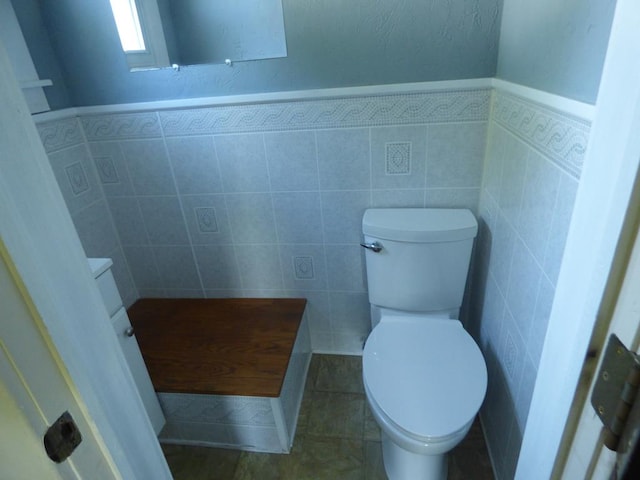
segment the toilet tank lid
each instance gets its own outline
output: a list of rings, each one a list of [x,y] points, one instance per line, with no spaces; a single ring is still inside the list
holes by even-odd
[[[363,219],[363,233],[377,238],[391,240],[413,242],[443,242],[456,241],[475,238],[478,228],[476,219],[470,210],[466,209],[400,208],[390,208],[386,209],[366,209]]]

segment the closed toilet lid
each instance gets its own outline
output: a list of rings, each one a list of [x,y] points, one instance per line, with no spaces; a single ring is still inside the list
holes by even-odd
[[[380,409],[398,426],[414,436],[435,438],[447,436],[465,427],[476,415],[484,399],[487,383],[487,371],[483,357],[476,343],[457,320],[417,317],[398,317],[384,320],[375,327],[367,340],[363,354],[363,378],[369,394]]]

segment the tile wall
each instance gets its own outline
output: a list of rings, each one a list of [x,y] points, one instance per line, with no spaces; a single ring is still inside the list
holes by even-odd
[[[104,257],[113,259],[112,272],[117,283],[124,304],[129,307],[139,296],[127,264],[118,233],[115,227],[108,203],[78,118],[74,117],[66,119],[37,124],[41,139],[84,249],[87,257]]]
[[[498,91],[494,95],[479,210],[480,232],[477,245],[477,261],[472,290],[471,313],[468,327],[477,338],[485,357],[489,373],[488,391],[481,415],[497,479],[513,479],[525,426],[558,275],[589,134],[589,123],[516,96]]]
[[[359,353],[370,326],[360,231],[361,216],[368,207],[469,207],[479,216],[480,231],[476,247],[467,325],[482,347],[489,371],[489,389],[481,415],[497,477],[509,479],[515,470],[585,151],[589,134],[588,122],[502,91],[477,90],[250,105],[76,117],[38,124],[39,131],[87,255],[113,258],[116,281],[127,306],[140,296],[181,297],[299,296],[307,298],[312,345],[315,352]]]
[[[477,213],[490,100],[490,89],[470,90],[232,106],[107,115],[83,115],[77,140],[86,165],[82,166],[95,185],[95,206],[76,222],[88,255],[112,256],[123,273],[116,278],[126,300],[142,297],[307,297],[313,351],[359,354],[369,330],[369,312],[361,238],[361,218],[366,207],[467,207]],[[67,189],[65,167],[75,163],[67,150],[51,158],[62,186]],[[65,194],[71,210],[78,198],[71,192]]]

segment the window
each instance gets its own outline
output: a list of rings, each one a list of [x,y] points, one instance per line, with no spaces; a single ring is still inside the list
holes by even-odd
[[[110,0],[111,6],[121,42],[129,67],[132,71],[153,69],[169,67],[170,63],[159,11],[157,0]]]
[[[122,47],[125,52],[140,51],[146,50],[135,0],[110,0],[111,6],[120,38]]]

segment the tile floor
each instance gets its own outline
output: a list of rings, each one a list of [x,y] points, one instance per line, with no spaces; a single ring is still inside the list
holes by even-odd
[[[167,461],[176,480],[289,480],[356,480],[385,480],[379,430],[366,404],[361,375],[361,356],[313,355],[307,381],[295,439],[291,453],[287,455],[268,454],[203,447],[168,445],[162,446]],[[477,420],[466,438],[449,456],[449,480],[488,480],[494,478],[480,425]]]

